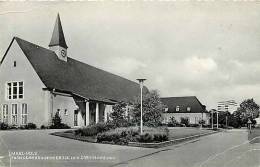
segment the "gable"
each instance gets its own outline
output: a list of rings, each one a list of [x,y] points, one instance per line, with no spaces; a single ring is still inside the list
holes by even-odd
[[[37,93],[42,92],[42,88],[46,87],[45,86],[26,57],[18,44],[15,40],[12,40],[12,41],[4,57],[1,62],[0,69],[0,94],[3,96],[0,96],[0,101],[4,101],[5,99],[5,86],[7,82],[22,81],[24,82],[25,90],[25,98],[23,99],[31,98],[35,98],[35,96],[32,96]],[[38,93],[37,95],[39,99],[40,98]],[[16,66],[14,66],[14,61],[16,64]]]

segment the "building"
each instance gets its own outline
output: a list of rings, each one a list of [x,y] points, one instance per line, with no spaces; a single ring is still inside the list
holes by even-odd
[[[163,115],[164,121],[164,123],[168,123],[171,121],[171,117],[174,117],[176,121],[180,122],[181,118],[188,118],[190,124],[199,124],[200,119],[201,120],[205,120],[205,123],[209,125],[210,113],[207,112],[205,105],[202,105],[200,101],[198,100],[196,96],[187,96],[185,97],[169,97],[161,98],[162,103],[165,105],[166,105],[165,112]]]
[[[61,116],[62,122],[67,124],[72,127],[85,126],[94,123],[106,121],[110,112],[112,112],[112,106],[119,101],[130,101],[140,94],[140,89],[139,84],[124,78],[83,63],[72,58],[67,53],[68,47],[66,43],[59,15],[58,14],[51,39],[49,44],[49,48],[45,48],[32,43],[17,37],[13,38],[1,62],[0,69],[0,104],[1,108],[0,117],[0,121],[20,126],[30,122],[35,123],[38,127],[42,125],[49,125],[53,116],[57,113]],[[149,91],[146,87],[143,91]]]
[[[237,110],[237,102],[236,104],[235,100],[227,100],[229,101],[224,101],[218,102],[218,106],[217,107],[219,112],[230,112],[231,114],[235,111]]]

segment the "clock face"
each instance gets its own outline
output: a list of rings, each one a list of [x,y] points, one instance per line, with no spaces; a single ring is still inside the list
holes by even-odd
[[[65,50],[61,50],[61,55],[62,57],[66,57],[66,51]]]

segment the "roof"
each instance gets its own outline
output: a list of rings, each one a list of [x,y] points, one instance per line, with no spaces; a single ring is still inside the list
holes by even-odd
[[[205,107],[205,106],[201,104],[201,103],[197,98],[196,96],[187,96],[183,97],[167,97],[161,98],[162,103],[164,104],[168,107],[168,111],[166,112],[173,113],[188,113],[186,112],[193,113],[197,113],[206,112]],[[187,107],[191,107],[191,111],[187,111]],[[179,111],[176,111],[176,107],[179,106]]]
[[[58,13],[54,28],[51,40],[49,46],[61,46],[67,49],[68,47],[66,43],[62,27],[59,14]]]
[[[139,95],[140,89],[139,84],[137,83],[113,74],[97,68],[68,57],[67,62],[60,60],[55,53],[55,52],[37,45],[24,40],[17,37],[14,37],[9,47],[9,49],[13,41],[16,40],[18,44],[29,61],[37,73],[39,77],[48,89],[55,89],[60,91],[69,92],[75,95],[89,99],[94,100],[106,102],[117,101],[132,101],[135,97]],[[145,86],[144,91],[148,93],[148,89]],[[2,63],[6,55],[6,53],[1,62]]]

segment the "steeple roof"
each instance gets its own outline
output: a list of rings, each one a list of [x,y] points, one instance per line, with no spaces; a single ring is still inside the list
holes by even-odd
[[[49,46],[49,47],[54,46],[59,46],[63,47],[67,49],[68,47],[66,43],[62,27],[59,14],[58,13],[54,28],[51,40]]]

